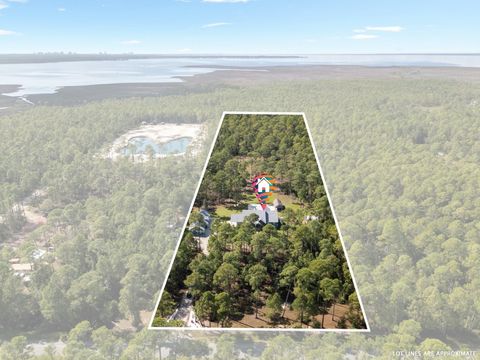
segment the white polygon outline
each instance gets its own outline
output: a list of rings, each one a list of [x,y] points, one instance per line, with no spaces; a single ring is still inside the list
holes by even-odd
[[[224,111],[222,115],[220,123],[216,131],[213,142],[210,149],[198,184],[178,241],[174,253],[174,255],[170,264],[150,321],[148,330],[169,330],[192,331],[210,331],[214,332],[221,331],[243,331],[254,332],[259,331],[282,332],[348,332],[371,332],[369,324],[363,304],[352,269],[338,222],[320,163],[316,149],[313,142],[313,138],[304,112],[263,112],[241,111]],[[221,128],[226,115],[293,115],[302,116],[303,118],[320,173],[323,184],[342,246],[352,280],[366,325],[366,329],[339,329],[335,328],[331,329],[295,328],[223,328],[219,327],[215,328],[207,327],[196,328],[190,327],[154,327],[152,326],[160,301],[171,271],[185,230],[202,182],[211,156],[213,151]]]

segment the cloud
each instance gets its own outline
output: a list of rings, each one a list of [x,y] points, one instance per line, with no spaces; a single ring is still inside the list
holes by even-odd
[[[370,33],[373,32],[396,32],[396,33],[400,32],[404,30],[404,28],[400,26],[366,26],[363,28],[359,28],[351,30],[356,34],[354,35],[353,35],[349,38],[356,40],[365,40],[377,38],[380,36]]]
[[[18,35],[20,34],[14,31],[2,29],[0,29],[0,36],[17,35]]]
[[[400,26],[369,26],[365,27],[365,30],[372,31],[391,32],[400,32],[405,29],[404,28]]]
[[[202,0],[202,2],[211,3],[246,3],[250,1],[251,0]]]
[[[183,49],[178,49],[177,52],[180,53],[188,53],[192,51],[192,49],[188,48],[181,48]]]
[[[229,25],[232,23],[224,22],[218,22],[216,23],[212,23],[203,25],[202,28],[210,28]]]
[[[65,12],[66,10],[66,8],[61,7],[57,9],[59,12]]]
[[[2,10],[9,7],[9,4],[8,6],[7,2],[14,3],[26,3],[29,1],[27,0],[0,0],[0,10]]]
[[[352,36],[349,38],[356,40],[366,40],[371,39],[378,38],[378,35],[368,34],[357,34]]]
[[[127,45],[134,45],[139,44],[142,42],[139,40],[131,39],[133,40],[127,40],[121,41],[122,44]]]

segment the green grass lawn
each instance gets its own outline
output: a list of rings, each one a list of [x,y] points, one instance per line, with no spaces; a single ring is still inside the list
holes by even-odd
[[[216,216],[217,216],[221,218],[229,219],[232,214],[238,213],[242,210],[247,208],[248,204],[254,203],[258,203],[257,202],[255,195],[251,193],[244,193],[243,196],[242,200],[240,202],[237,206],[229,205],[218,205],[216,208],[215,212]]]
[[[215,215],[220,218],[225,218],[229,219],[232,214],[237,213],[240,211],[233,208],[228,207],[224,205],[219,205],[221,206],[217,206],[215,211]]]
[[[281,194],[282,193],[275,194],[275,192],[273,195],[273,199],[278,198],[286,208],[290,208],[294,210],[298,210],[302,208],[302,204],[295,198],[291,195]]]

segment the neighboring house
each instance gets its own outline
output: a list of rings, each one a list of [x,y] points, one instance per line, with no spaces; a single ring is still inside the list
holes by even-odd
[[[228,223],[233,226],[237,226],[245,221],[246,218],[251,215],[254,214],[258,216],[258,220],[254,224],[257,228],[261,228],[267,224],[271,224],[278,228],[280,227],[280,218],[278,217],[278,213],[274,207],[268,206],[265,210],[259,209],[254,205],[249,205],[248,209],[244,210],[240,213],[231,215],[231,217]]]
[[[31,280],[30,274],[33,270],[33,264],[31,263],[12,263],[10,268],[14,271],[14,275],[20,277],[25,284]]]
[[[201,211],[200,209],[200,214],[202,215],[205,222],[209,225],[211,224],[211,216],[207,210],[203,209]]]
[[[259,193],[270,192],[270,186],[272,186],[272,184],[264,177],[257,180],[257,192]]]
[[[32,252],[32,257],[34,260],[38,260],[42,258],[47,252],[46,250],[41,249],[37,249]]]
[[[191,224],[189,228],[193,235],[198,236],[203,236],[206,234],[209,227],[211,225],[212,219],[209,213],[204,209],[203,209],[198,212],[202,215],[203,219],[203,223],[196,222]]]
[[[206,233],[207,229],[207,228],[196,222],[190,225],[189,229],[193,235],[198,236],[202,236]]]
[[[14,272],[18,273],[25,272],[29,272],[33,271],[33,264],[31,263],[13,263],[15,264],[11,264],[11,267]]]

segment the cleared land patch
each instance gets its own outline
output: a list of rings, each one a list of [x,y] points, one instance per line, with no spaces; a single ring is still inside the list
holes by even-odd
[[[199,146],[199,142],[203,127],[201,124],[182,124],[163,123],[159,124],[144,124],[139,128],[131,130],[117,138],[109,148],[103,157],[115,160],[121,157],[131,157],[137,161],[145,161],[154,158],[158,158],[183,155],[190,151],[194,152]]]

